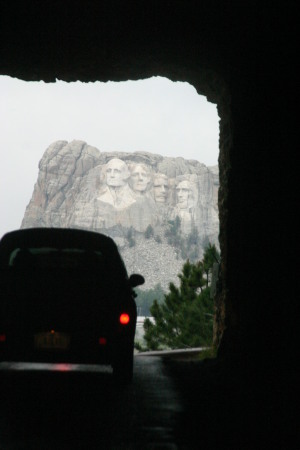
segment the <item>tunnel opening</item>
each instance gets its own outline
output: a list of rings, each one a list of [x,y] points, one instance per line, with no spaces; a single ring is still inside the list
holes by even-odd
[[[280,94],[279,104],[283,107],[279,115],[274,95],[278,72],[269,68],[276,60],[276,47],[272,45],[271,37],[281,38],[284,34],[278,32],[280,16],[277,10],[262,9],[259,15],[254,2],[247,2],[247,8],[213,4],[185,4],[180,1],[159,4],[127,5],[117,0],[113,5],[106,2],[88,7],[80,1],[74,7],[43,2],[43,8],[35,2],[29,7],[24,5],[16,9],[13,4],[3,5],[1,74],[29,81],[41,80],[53,83],[57,78],[69,82],[79,80],[83,82],[137,80],[159,75],[175,81],[187,81],[212,102],[218,105],[220,118],[220,190],[219,194],[221,265],[221,321],[226,322],[226,339],[222,339],[224,352],[230,357],[232,353],[251,364],[251,356],[257,358],[257,349],[262,346],[276,359],[278,343],[282,334],[280,306],[269,321],[264,320],[274,297],[281,304],[277,287],[273,282],[273,269],[278,273],[275,261],[278,248],[283,252],[284,243],[276,244],[276,239],[283,227],[288,237],[288,230],[283,220],[275,209],[277,192],[283,210],[284,197],[276,177],[282,164],[282,149],[286,144],[286,136],[273,130],[282,130],[281,118],[286,129],[290,130],[286,95]],[[266,275],[259,278],[260,290],[252,281],[257,271]],[[265,253],[273,263],[272,270],[265,267]],[[259,361],[264,362],[264,355],[260,350]],[[286,67],[276,65],[278,70],[284,72]],[[285,349],[281,346],[281,354],[285,355]]]
[[[203,95],[211,102],[218,105],[218,112],[220,119],[220,151],[219,160],[220,180],[219,201],[220,231],[220,245],[222,256],[219,301],[217,320],[217,336],[223,336],[220,352],[227,356],[253,354],[263,331],[263,322],[260,323],[260,332],[256,333],[254,310],[259,301],[251,301],[256,294],[246,274],[253,269],[257,254],[246,235],[259,237],[256,222],[262,212],[262,201],[258,209],[254,210],[255,196],[254,181],[262,183],[262,173],[255,179],[255,167],[249,163],[249,154],[257,154],[253,123],[257,108],[255,97],[255,67],[251,63],[254,46],[247,34],[233,18],[231,11],[205,5],[201,14],[191,6],[186,7],[178,1],[170,11],[166,3],[157,9],[149,7],[143,14],[139,7],[131,12],[116,2],[123,12],[120,17],[106,4],[88,9],[80,16],[82,4],[70,11],[67,7],[59,13],[47,5],[41,15],[42,19],[39,23],[35,14],[22,8],[15,12],[7,5],[4,32],[7,45],[2,73],[28,81],[42,80],[46,82],[53,82],[58,79],[68,82],[79,80],[83,82],[136,80],[159,76],[165,77],[173,81],[185,81],[195,87],[198,94]],[[240,59],[236,58],[236,51],[239,44],[227,30],[227,12],[234,31],[243,36],[245,47]],[[9,27],[10,19],[18,23],[18,40]],[[245,263],[245,271],[238,270]],[[225,327],[227,339],[223,340]],[[238,148],[243,148],[243,153],[238,152]],[[178,29],[178,23],[182,24],[182,29]],[[82,26],[73,28],[79,22]]]
[[[215,384],[208,373],[208,382],[196,397],[195,410],[199,411],[208,384],[215,395],[227,375],[227,381],[215,408],[209,398],[205,411],[193,421],[191,415],[185,423],[198,444],[199,423],[205,424],[205,438],[211,448],[220,448],[225,442],[234,447],[252,447],[286,444],[287,431],[289,437],[294,436],[294,419],[290,402],[294,397],[295,368],[296,304],[295,283],[291,282],[291,270],[283,267],[282,261],[289,259],[294,251],[290,238],[295,228],[292,221],[295,202],[291,201],[291,192],[296,192],[297,177],[291,176],[292,161],[286,155],[295,157],[293,137],[296,129],[291,111],[293,82],[281,83],[290,72],[294,27],[289,27],[292,9],[283,14],[280,8],[258,8],[255,2],[249,1],[241,6],[204,2],[150,2],[133,5],[118,1],[112,3],[105,1],[91,7],[80,1],[72,8],[44,1],[41,8],[37,2],[16,9],[12,2],[6,4],[3,11],[1,73],[27,80],[42,80],[53,82],[57,78],[68,81],[123,80],[144,78],[159,74],[174,80],[189,80],[198,91],[217,104],[220,112],[220,189],[219,196],[221,263],[221,277],[218,289],[219,311],[220,363],[226,365],[216,374]],[[242,441],[237,434],[242,428],[244,432]],[[286,88],[278,90],[280,83]]]
[[[192,96],[191,92],[192,86],[185,84],[184,90],[182,87],[183,83],[171,83],[170,80],[160,79],[161,86],[157,87],[160,95],[165,95],[166,99],[162,106],[159,107],[163,110],[162,115],[158,118],[158,108],[153,116],[152,123],[148,116],[146,118],[147,125],[149,133],[149,121],[151,122],[150,133],[145,137],[137,143],[133,142],[133,146],[136,151],[140,148],[147,151],[152,149],[155,153],[159,152],[161,147],[161,152],[165,156],[182,158],[184,156],[186,160],[192,161],[192,165],[183,169],[193,173],[193,164],[196,159],[200,160],[200,163],[206,163],[206,166],[211,166],[213,162],[217,163],[216,147],[218,147],[216,128],[216,125],[218,128],[218,117],[215,111],[213,116],[212,108],[208,109],[206,104],[202,100],[201,109],[195,106],[195,97],[199,97],[197,93],[193,92],[193,100],[189,100]],[[35,108],[36,111],[40,111],[40,115],[45,115],[44,122],[48,123],[51,130],[48,140],[53,139],[64,139],[67,135],[70,140],[78,135],[94,145],[95,141],[91,140],[94,138],[85,139],[84,126],[81,130],[79,123],[76,122],[75,114],[70,113],[70,110],[63,110],[63,106],[62,103],[58,103],[56,96],[55,91],[49,89],[48,97],[46,96],[41,99],[39,104],[35,99],[35,95],[33,90],[31,88],[32,94],[31,98],[33,103],[36,103]],[[174,259],[180,260],[174,271],[174,275],[175,279],[169,280],[164,288],[167,289],[170,281],[177,282],[177,274],[181,269],[184,262],[187,258],[191,260],[192,256],[187,253],[183,253],[183,247],[185,244],[181,238],[180,244],[173,255]],[[88,100],[86,98],[84,104],[80,106],[80,97],[83,95],[82,91],[71,90],[72,83],[71,85],[67,85],[68,91],[66,96],[68,100],[73,99],[70,109],[75,108],[75,104],[80,109],[87,109],[87,104]],[[108,140],[106,136],[104,136],[104,144],[100,145],[96,145],[104,152],[111,151],[114,149],[121,151],[128,149],[131,145],[129,141],[125,139],[125,144],[121,144],[116,141],[107,145]],[[159,143],[160,149],[155,142],[148,143],[152,133],[157,134],[157,125],[158,123],[160,128],[167,127],[167,135],[170,142],[168,146],[163,144],[166,140],[162,138],[162,142]],[[175,206],[177,199],[177,185],[179,185],[190,183],[190,181],[185,181],[185,177],[196,177],[196,174],[180,175],[177,182],[172,177],[171,179],[170,193],[174,191],[172,195],[173,201]],[[198,137],[191,127],[187,129],[182,122],[187,121],[197,122],[197,128],[201,126],[206,129],[206,135],[201,142],[200,132]],[[51,124],[51,113],[47,116],[40,105],[44,103],[47,110],[52,111],[52,116],[55,110],[50,101],[50,96],[51,96],[56,98],[56,108],[64,111],[56,113],[57,117]],[[214,197],[214,205],[217,206],[218,180],[215,174],[212,175],[215,180],[215,187],[213,187],[209,195]],[[71,115],[71,121],[75,121],[75,136],[72,136],[67,122],[64,122],[64,117],[69,115]],[[151,99],[154,104],[155,90],[155,85],[151,85],[147,89],[147,82],[152,80],[145,80],[144,91],[150,92]],[[175,117],[173,128],[170,124],[171,120],[170,113],[171,107],[174,111],[175,108],[181,109],[181,114],[178,114],[178,118]],[[197,240],[200,252],[200,247],[203,247],[209,243],[209,238],[205,235],[200,242],[198,238]],[[176,89],[180,91],[179,96],[178,94],[179,99],[174,99],[175,95],[173,90],[170,89],[168,83],[174,84]],[[97,116],[97,123],[100,119],[95,110],[89,93],[88,96],[90,109],[94,110],[94,116]],[[57,222],[55,223],[51,222],[45,223],[41,226],[64,226],[67,224]],[[35,123],[35,115],[31,111],[29,107],[27,113],[28,119],[30,116],[31,122]],[[21,88],[18,85],[15,96],[19,95],[22,99],[22,94],[26,100],[27,96],[23,93]],[[131,108],[128,109],[133,109],[134,95],[132,86],[129,90],[131,97]],[[115,113],[117,109],[117,106],[110,105],[111,110],[108,110],[107,114]],[[209,137],[211,141],[213,132],[208,130],[211,126],[215,135],[215,141],[213,144],[209,142]],[[99,133],[102,138],[106,127],[100,124],[97,125],[101,127]],[[178,129],[181,126],[183,130],[181,134],[174,136],[176,132],[176,124]],[[203,155],[201,152],[205,146],[212,150]],[[40,135],[42,132],[43,124],[41,119],[38,140],[40,140]],[[58,84],[57,89],[60,96],[62,96],[62,86]],[[66,134],[62,124],[59,128],[57,124],[59,121],[66,125]],[[168,101],[173,106],[168,108],[164,105]],[[161,237],[156,234],[155,239],[158,243],[159,238],[161,244]],[[121,142],[124,135],[124,123],[123,125],[123,134],[121,129]],[[144,110],[140,106],[140,113],[141,115],[145,114]],[[114,126],[116,135],[119,133],[117,126]],[[217,243],[218,233],[215,233],[215,243]],[[118,95],[117,92],[122,93],[116,88],[114,96]],[[51,163],[48,162],[46,169],[51,168]],[[147,97],[146,101],[139,98],[140,103],[141,102],[147,103]],[[177,141],[180,141],[180,145],[174,148]],[[50,180],[49,178],[48,183],[55,183],[55,180]],[[28,222],[25,226],[26,227],[34,225]],[[39,96],[43,96],[42,92],[39,88]],[[19,129],[23,127],[19,124],[15,124]],[[91,112],[85,114],[91,118]],[[44,183],[44,181],[38,180],[38,184]],[[133,129],[126,133],[128,134],[133,133]],[[44,84],[44,89],[49,88],[50,87]],[[139,122],[140,127],[143,128],[143,123]],[[198,255],[198,260],[202,254],[201,251]],[[141,98],[142,96],[139,88],[138,91]],[[21,110],[21,100],[18,104]],[[174,170],[178,171],[180,170],[180,166]],[[193,148],[189,149],[189,148],[193,142]],[[190,236],[191,235],[187,235],[187,242]],[[92,119],[86,119],[87,123]],[[57,127],[59,129],[58,133],[55,129]],[[161,209],[158,214],[162,215]],[[200,190],[204,188],[201,184]],[[104,110],[104,106],[102,104],[102,110]],[[25,122],[29,124],[29,119]],[[30,145],[27,141],[26,146]],[[205,122],[205,125],[204,125],[200,122]],[[110,129],[110,135],[113,133]],[[167,179],[169,185],[169,176]],[[130,98],[126,97],[126,101]],[[209,153],[213,153],[210,157]],[[164,235],[162,235],[162,239],[164,239]],[[122,102],[120,107],[123,107]],[[56,174],[58,179],[59,174]],[[196,196],[199,196],[198,191]],[[187,251],[185,247],[184,252]],[[145,130],[143,135],[145,136]],[[36,147],[36,143],[33,145]],[[173,169],[171,168],[171,174]],[[167,170],[165,173],[168,174]],[[169,90],[170,92],[165,92]]]

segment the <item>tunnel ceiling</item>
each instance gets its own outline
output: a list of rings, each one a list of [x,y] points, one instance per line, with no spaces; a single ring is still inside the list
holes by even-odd
[[[213,2],[204,2],[200,6],[198,1],[185,2],[176,0],[172,1],[127,2],[117,1],[88,2],[76,1],[57,2],[53,1],[33,1],[18,5],[12,1],[2,8],[1,19],[1,28],[3,48],[0,69],[1,73],[26,80],[42,80],[53,83],[57,79],[68,81],[116,81],[145,78],[155,75],[165,76],[173,80],[197,82],[197,89],[210,96],[212,101],[217,101],[212,73],[218,73],[225,78],[229,75],[237,57],[246,63],[253,45],[250,33],[254,11],[249,7],[241,22],[239,15],[240,11],[235,8]]]

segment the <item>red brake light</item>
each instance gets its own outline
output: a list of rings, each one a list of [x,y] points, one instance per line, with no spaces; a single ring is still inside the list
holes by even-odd
[[[6,341],[6,334],[2,333],[0,335],[0,343],[2,343]]]
[[[108,340],[104,337],[99,337],[98,341],[99,345],[106,345],[107,341]]]
[[[126,313],[122,313],[119,318],[120,323],[123,325],[124,325],[128,324],[130,320],[130,316]]]

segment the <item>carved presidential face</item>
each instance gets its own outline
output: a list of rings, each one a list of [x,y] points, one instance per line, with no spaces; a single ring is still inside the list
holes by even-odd
[[[168,185],[168,180],[166,176],[162,174],[160,175],[155,176],[154,181],[154,187],[153,185],[155,201],[159,203],[165,203],[167,198],[169,186]]]
[[[191,187],[189,181],[183,181],[178,184],[176,188],[177,202],[177,206],[181,209],[187,209],[192,206],[193,202],[193,195]]]
[[[147,188],[150,181],[150,179],[149,175],[146,170],[146,168],[141,165],[136,164],[133,168],[131,172],[131,183],[133,190],[140,192],[144,192]]]
[[[115,158],[114,158],[107,163],[106,168],[106,182],[108,186],[116,187],[123,186],[125,185],[129,176],[129,171],[127,165],[122,160]]]

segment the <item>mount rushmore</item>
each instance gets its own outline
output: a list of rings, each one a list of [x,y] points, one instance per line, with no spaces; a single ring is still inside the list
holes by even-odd
[[[102,152],[82,141],[75,140],[69,143],[65,141],[57,141],[50,145],[40,161],[38,178],[24,216],[21,227],[66,227],[81,228],[105,233],[113,237],[117,243],[130,272],[138,271],[146,276],[146,288],[158,283],[166,287],[170,281],[175,281],[186,255],[179,251],[178,242],[182,244],[193,236],[197,236],[197,244],[201,253],[208,242],[218,245],[219,222],[218,218],[217,199],[219,183],[217,166],[209,168],[198,161],[167,157],[146,152]],[[176,223],[177,227],[173,233],[177,233],[178,241],[170,239],[170,228]]]

